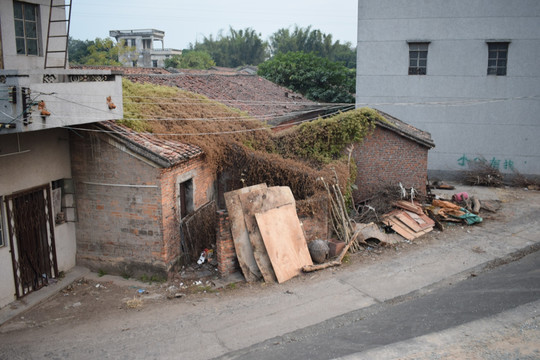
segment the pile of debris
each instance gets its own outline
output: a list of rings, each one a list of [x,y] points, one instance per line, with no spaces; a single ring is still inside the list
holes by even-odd
[[[290,188],[283,186],[267,187],[265,183],[225,193],[225,199],[231,225],[231,230],[238,261],[246,281],[284,282],[304,271],[309,272],[340,265],[347,251],[354,253],[367,248],[393,245],[405,241],[409,242],[432,231],[435,227],[442,232],[445,227],[444,223],[459,223],[469,225],[480,223],[483,219],[479,215],[480,211],[496,212],[500,207],[500,203],[493,201],[481,201],[465,192],[455,193],[449,200],[431,196],[420,198],[413,192],[402,191],[379,216],[376,208],[370,208],[377,220],[366,223],[357,223],[350,217],[345,198],[337,184],[328,184],[320,178],[327,192],[331,217],[329,221],[335,239],[318,239],[307,242],[305,234],[296,212],[295,200]]]

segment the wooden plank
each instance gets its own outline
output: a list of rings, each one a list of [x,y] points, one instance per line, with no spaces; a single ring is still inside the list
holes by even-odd
[[[262,213],[255,213],[258,226],[273,267],[278,282],[281,283],[291,278],[300,274],[302,267],[313,264],[311,258],[303,232],[294,205],[289,204],[278,208],[272,209]]]
[[[255,213],[263,212],[289,204],[295,204],[295,199],[289,187],[269,187],[271,188],[255,190],[239,196],[244,213],[244,218],[250,241],[253,249],[254,257],[260,270],[265,282],[276,282],[277,280],[269,257],[267,252],[255,218]]]
[[[403,211],[399,213],[394,216],[399,219],[399,220],[413,231],[416,232],[422,231],[423,229],[411,216],[406,213],[406,212]]]
[[[240,266],[243,274],[247,282],[258,281],[262,276],[255,259],[251,243],[249,239],[249,235],[245,223],[244,215],[239,196],[241,194],[260,189],[266,188],[266,183],[252,186],[229,192],[224,194],[226,205],[231,225],[231,230],[238,260]]]
[[[397,219],[390,217],[389,217],[382,221],[387,225],[391,226],[394,231],[405,238],[406,239],[410,241],[415,239],[415,234],[409,229],[401,223]]]
[[[407,201],[403,200],[398,200],[394,205],[403,209],[406,210],[413,212],[419,215],[423,215],[422,207],[419,205],[415,203],[413,204]]]
[[[413,220],[415,220],[422,229],[425,229],[429,227],[434,227],[435,223],[430,217],[424,214],[420,215],[411,212],[405,211]]]

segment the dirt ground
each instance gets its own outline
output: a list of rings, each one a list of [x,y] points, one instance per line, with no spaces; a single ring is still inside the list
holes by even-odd
[[[211,296],[226,298],[257,294],[264,296],[265,292],[284,291],[278,284],[267,284],[263,282],[246,283],[241,275],[237,274],[228,280],[218,278],[216,269],[208,264],[198,268],[196,264],[175,275],[170,281],[149,283],[131,279],[127,280],[110,275],[100,276],[94,273],[69,285],[51,298],[8,322],[0,328],[0,333],[5,333],[10,331],[64,324],[71,322],[84,322],[90,319],[113,317],[123,313],[138,312],[179,302],[184,302],[196,304],[199,299]],[[345,272],[366,263],[382,261],[397,257],[407,252],[430,245],[430,243],[465,234],[468,230],[467,226],[450,224],[443,232],[435,230],[411,242],[405,240],[399,244],[388,247],[370,247],[354,254],[347,255],[342,266],[332,268],[312,273],[302,274],[288,281],[289,287],[299,286],[304,282],[320,281],[339,272]],[[489,227],[490,222],[504,221],[505,217],[504,210],[496,213],[481,213],[484,221],[476,227]],[[519,190],[508,189],[504,193],[503,204],[523,198],[524,194]],[[481,248],[472,250],[482,252]]]

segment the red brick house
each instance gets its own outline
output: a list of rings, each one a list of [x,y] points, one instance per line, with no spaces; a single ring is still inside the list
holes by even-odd
[[[360,144],[356,144],[353,151],[353,156],[356,162],[357,170],[356,185],[358,189],[354,191],[353,196],[356,202],[360,202],[372,196],[381,188],[390,185],[396,186],[400,183],[407,188],[413,187],[420,193],[425,195],[426,191],[427,171],[428,151],[435,146],[430,134],[401,121],[385,113],[378,111],[385,121],[377,121],[375,131]]]
[[[77,235],[77,263],[95,270],[101,269],[112,273],[132,275],[166,273],[181,255],[180,221],[186,216],[214,199],[215,175],[205,164],[205,157],[200,147],[160,139],[135,132],[113,122],[102,122],[89,129],[78,130],[70,138],[72,168],[78,214]]]

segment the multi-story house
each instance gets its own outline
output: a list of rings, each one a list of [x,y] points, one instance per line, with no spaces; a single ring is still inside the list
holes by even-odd
[[[66,61],[70,1],[31,0],[23,1],[7,0],[0,2],[0,255],[0,268],[3,275],[0,279],[0,307],[41,288],[52,278],[73,267],[76,260],[76,226],[77,213],[75,204],[69,138],[78,136],[75,125],[122,118],[122,96],[121,77],[108,70],[69,70]]]
[[[124,45],[133,49],[132,51],[128,51],[120,55],[119,60],[124,66],[131,67],[164,67],[164,60],[174,55],[181,55],[183,51],[176,49],[164,48],[164,40],[165,32],[160,30],[152,29],[140,29],[136,30],[110,30],[110,36],[115,38],[117,42],[124,41]],[[154,43],[162,45],[155,48]]]
[[[537,63],[540,56],[540,2],[533,0],[459,0],[451,1],[437,0],[425,1],[359,0],[358,25],[357,106],[372,106],[415,126],[431,133],[436,146],[429,154],[429,173],[434,176],[459,175],[473,161],[483,161],[504,173],[512,174],[514,170],[526,175],[540,175],[540,68]]]

